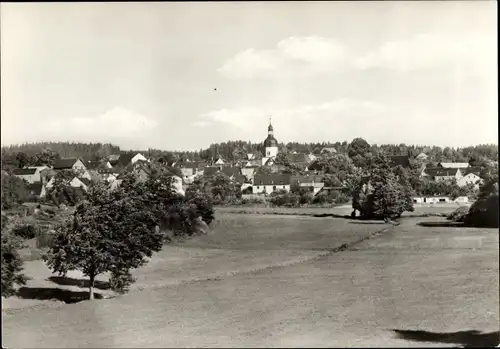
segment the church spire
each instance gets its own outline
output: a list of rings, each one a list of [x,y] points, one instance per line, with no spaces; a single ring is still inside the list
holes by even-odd
[[[269,123],[268,130],[268,134],[271,135],[273,134],[273,127],[271,123],[271,116],[269,116]]]

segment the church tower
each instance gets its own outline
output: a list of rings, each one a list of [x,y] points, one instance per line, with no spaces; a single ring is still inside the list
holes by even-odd
[[[278,143],[273,134],[273,127],[271,123],[271,117],[269,121],[268,132],[268,136],[265,140],[264,142],[265,154],[265,158],[273,158],[277,156],[278,152]]]

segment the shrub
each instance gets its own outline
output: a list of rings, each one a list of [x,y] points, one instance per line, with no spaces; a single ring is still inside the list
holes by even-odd
[[[251,198],[243,198],[241,203],[244,205],[262,204],[265,204],[266,202],[266,201],[264,197],[253,197]]]
[[[17,224],[12,230],[13,234],[23,239],[29,240],[34,238],[37,236],[39,229],[35,226],[31,224]]]
[[[464,218],[467,214],[469,210],[468,207],[464,206],[457,208],[456,210],[446,216],[447,220],[456,221],[463,221]]]
[[[2,230],[1,243],[1,296],[8,297],[15,293],[15,285],[25,285],[27,278],[22,272],[23,270],[23,261],[18,251],[23,247],[22,240],[18,237],[5,230]]]
[[[333,201],[337,204],[344,204],[349,202],[349,198],[346,194],[342,193],[339,193],[335,200]]]

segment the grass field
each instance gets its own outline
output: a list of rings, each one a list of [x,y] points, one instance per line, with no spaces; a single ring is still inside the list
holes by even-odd
[[[243,206],[221,207],[216,208],[217,212],[232,213],[270,214],[287,215],[310,215],[325,214],[350,215],[352,211],[352,205],[340,205],[333,207],[309,207],[287,208],[281,207]],[[446,204],[426,205],[414,204],[414,212],[407,212],[403,213],[403,216],[435,215],[452,212],[461,205],[454,203],[452,204]]]
[[[498,326],[499,318],[498,229],[442,228],[424,228],[416,224],[423,219],[409,218],[383,234],[359,243],[351,250],[326,255],[282,268],[274,268],[167,287],[159,287],[113,299],[67,305],[56,309],[25,309],[15,314],[4,314],[4,344],[10,347],[314,347],[377,347],[382,346],[397,347],[497,345],[499,341]],[[198,275],[250,266],[262,257],[261,250],[269,254],[290,251],[297,253],[330,247],[345,236],[362,235],[357,229],[364,229],[365,233],[381,228],[381,224],[349,225],[349,221],[336,219],[265,217],[225,218],[219,214],[215,231],[208,236],[191,240],[184,246],[170,246],[170,252],[177,250],[178,264],[167,263],[167,253],[163,270],[182,269],[186,275],[195,269]],[[284,255],[274,255],[266,263],[282,262]],[[334,226],[347,231],[333,239]],[[254,240],[271,234],[265,245]],[[154,278],[161,268],[158,264],[158,271],[146,274],[145,279]],[[192,264],[181,261],[188,252]],[[161,277],[166,279],[174,275],[167,272]],[[212,265],[208,258],[220,258]],[[310,236],[308,230],[318,230]],[[276,229],[281,224],[287,229]]]
[[[156,254],[146,266],[134,271],[138,281],[131,287],[131,291],[162,287],[200,279],[217,278],[238,273],[264,269],[270,266],[283,266],[312,259],[344,244],[360,240],[388,226],[377,221],[372,224],[360,224],[343,219],[258,215],[244,215],[217,213],[211,233],[180,243],[165,246],[162,251]],[[86,297],[87,290],[81,283],[83,276],[78,272],[70,272],[66,280],[54,279],[54,276],[41,260],[32,260],[25,263],[25,272],[31,278],[20,296],[7,299],[1,304],[3,309],[21,308],[35,305],[48,306],[61,305],[60,301],[72,301]],[[109,290],[100,288],[96,291],[103,297],[109,297],[115,295]],[[107,281],[107,275],[100,275],[97,279],[102,282]]]

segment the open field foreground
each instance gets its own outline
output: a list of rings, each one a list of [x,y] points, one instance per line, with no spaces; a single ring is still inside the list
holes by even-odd
[[[219,215],[212,234],[166,248],[149,266],[137,271],[138,285],[156,285],[149,289],[116,298],[71,304],[52,309],[20,309],[3,317],[3,344],[9,347],[322,347],[348,346],[376,347],[383,346],[399,347],[496,345],[499,341],[499,290],[498,229],[444,228],[427,228],[415,225],[420,221],[438,218],[407,218],[397,227],[328,218],[307,218],[240,215]],[[187,276],[223,275],[228,271],[224,277],[162,287],[161,283]],[[354,241],[388,227],[386,232],[363,241],[344,251],[324,251]],[[303,257],[303,263],[285,263]],[[285,267],[262,268],[266,264]],[[234,271],[249,271],[253,268],[253,273],[238,273]]]

